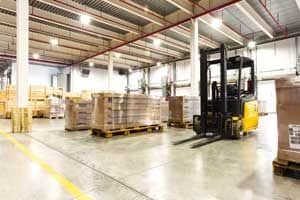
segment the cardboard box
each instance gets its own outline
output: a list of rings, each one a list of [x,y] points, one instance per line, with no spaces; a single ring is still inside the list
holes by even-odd
[[[94,93],[92,95],[93,99],[92,126],[93,129],[98,129],[104,131],[113,130],[111,129],[131,128],[141,126],[157,125],[161,123],[160,116],[160,99],[155,97],[151,97],[144,95],[132,94],[110,93]]]
[[[282,79],[276,80],[277,104],[278,126],[278,159],[285,160],[293,162],[300,163],[300,79],[292,78],[288,79]]]
[[[193,119],[193,115],[200,115],[200,97],[196,96],[192,97],[193,96],[175,96],[173,97],[169,97],[169,122],[172,123],[184,123],[189,122],[187,123],[192,123]]]

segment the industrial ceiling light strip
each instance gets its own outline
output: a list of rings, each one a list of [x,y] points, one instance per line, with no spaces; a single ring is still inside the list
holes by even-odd
[[[150,36],[155,34],[169,29],[184,23],[190,21],[191,19],[195,19],[200,17],[211,12],[221,9],[233,4],[242,1],[240,0],[232,0],[226,2],[206,11],[187,18],[179,21],[175,23],[161,28],[155,31],[151,32],[139,37],[129,40],[126,42],[119,44],[116,45],[112,47],[102,51],[98,53],[88,57],[74,64],[78,64],[96,56],[100,55],[118,48],[128,44]]]

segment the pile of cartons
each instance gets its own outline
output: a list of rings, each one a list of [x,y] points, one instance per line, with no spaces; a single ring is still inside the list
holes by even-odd
[[[91,121],[91,117],[92,107],[91,100],[86,100],[79,98],[74,97],[76,98],[66,98],[65,103],[66,103],[65,116],[65,129],[70,131],[79,130],[83,130],[90,129]]]
[[[16,94],[15,87],[13,86],[8,86],[3,90],[1,91],[0,98],[0,117],[5,118],[10,118],[11,116],[12,108],[15,107],[15,102]]]
[[[276,80],[277,103],[278,135],[278,154],[277,159],[273,163],[275,173],[279,171],[281,173],[288,169],[296,163],[296,166],[293,166],[292,170],[296,170],[298,166],[298,172],[300,172],[300,79],[292,78],[288,79],[282,79]]]
[[[145,127],[149,126],[148,132],[153,128],[160,128],[160,98],[150,97],[145,95],[133,94],[109,93],[93,93],[92,96],[93,100],[92,125],[93,133],[98,132],[107,133],[106,137],[111,137],[114,129],[120,131],[124,130],[124,134],[128,133],[128,131],[135,130],[144,130],[140,127]]]
[[[165,99],[167,98],[161,98],[161,102],[160,103],[161,107],[160,111],[161,115],[161,121],[164,122],[168,122],[169,116],[169,101]]]
[[[32,113],[30,108],[15,108],[15,106],[12,110],[12,132],[15,133],[27,133],[32,131]]]
[[[192,124],[193,120],[193,115],[200,115],[200,97],[198,96],[173,96],[175,97],[170,97],[168,98],[169,102],[169,115],[168,124],[171,126],[181,126],[185,127],[188,124]]]
[[[65,106],[64,99],[58,97],[52,96],[53,97],[49,97],[46,101],[46,107],[43,114],[43,117],[51,119],[56,118],[64,118]]]

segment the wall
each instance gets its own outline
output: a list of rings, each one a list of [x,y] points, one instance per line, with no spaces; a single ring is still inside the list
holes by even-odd
[[[29,85],[36,85],[51,86],[51,75],[55,75],[59,73],[61,73],[61,69],[56,67],[52,67],[43,65],[35,64],[30,64],[29,67],[29,77],[28,82],[29,80]],[[14,61],[12,64],[12,84],[15,84],[16,82],[15,74],[16,72],[16,64]]]
[[[255,62],[257,73],[258,79],[268,79],[280,76],[291,74],[295,74],[297,53],[296,52],[296,46],[298,47],[298,51],[299,61],[300,63],[300,37],[298,37],[298,44],[296,44],[296,38],[291,38],[273,42],[260,45],[258,45],[256,49],[251,52],[244,48],[228,52],[228,56],[242,55],[251,57]],[[188,84],[190,81],[190,59],[176,62],[176,84]],[[163,64],[161,67],[152,67],[150,70],[150,85],[158,87],[161,86],[161,78],[164,73],[165,75],[166,68]],[[177,96],[190,94],[190,87],[182,87],[176,89],[176,94]],[[219,67],[212,67],[212,77],[218,80],[219,72]],[[153,94],[157,94],[162,93],[157,89],[153,90]],[[215,59],[219,56],[215,55],[211,55],[211,59]],[[229,77],[235,75],[234,72],[230,72]]]
[[[72,67],[71,72],[71,90],[74,92],[80,92],[83,90],[99,91],[103,91],[107,90],[108,84],[108,74],[107,70],[103,69],[98,69],[94,68],[90,69],[90,73],[88,77],[82,77],[81,75],[80,68],[76,67]],[[118,72],[114,71],[113,82],[113,90],[117,92],[125,92],[125,88],[127,85],[126,75],[119,75]]]

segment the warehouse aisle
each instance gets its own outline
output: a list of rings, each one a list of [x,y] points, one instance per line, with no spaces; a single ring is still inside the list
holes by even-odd
[[[222,141],[197,149],[190,149],[188,144],[173,147],[172,142],[193,135],[191,130],[169,128],[162,133],[107,139],[91,136],[89,131],[77,132],[63,132],[64,120],[34,120],[34,132],[28,136],[20,135],[14,135],[14,137],[74,184],[84,193],[90,195],[94,199],[194,199],[259,199],[296,199],[300,194],[300,181],[292,179],[274,176],[272,172],[272,161],[276,155],[277,136],[276,125],[276,118],[274,115],[261,118],[261,124],[257,133],[239,141],[235,140]],[[0,190],[0,197],[7,195],[8,199],[14,199],[19,195],[28,194],[25,199],[61,199],[68,199],[73,198],[65,190],[52,180],[50,176],[41,170],[37,173],[31,166],[31,162],[7,141],[1,137],[0,162],[6,164],[0,166],[0,172],[7,171],[7,173],[1,173],[0,181],[7,180],[0,185],[17,183],[14,191],[8,191],[13,187],[9,187]],[[0,129],[9,130],[9,123],[4,120],[0,120]],[[50,190],[45,191],[48,187],[61,188],[54,194],[49,196]],[[30,187],[24,187],[28,190],[25,194],[21,182],[28,179]],[[19,171],[17,175],[10,176],[15,170]],[[19,165],[17,169],[14,168],[15,164]]]

